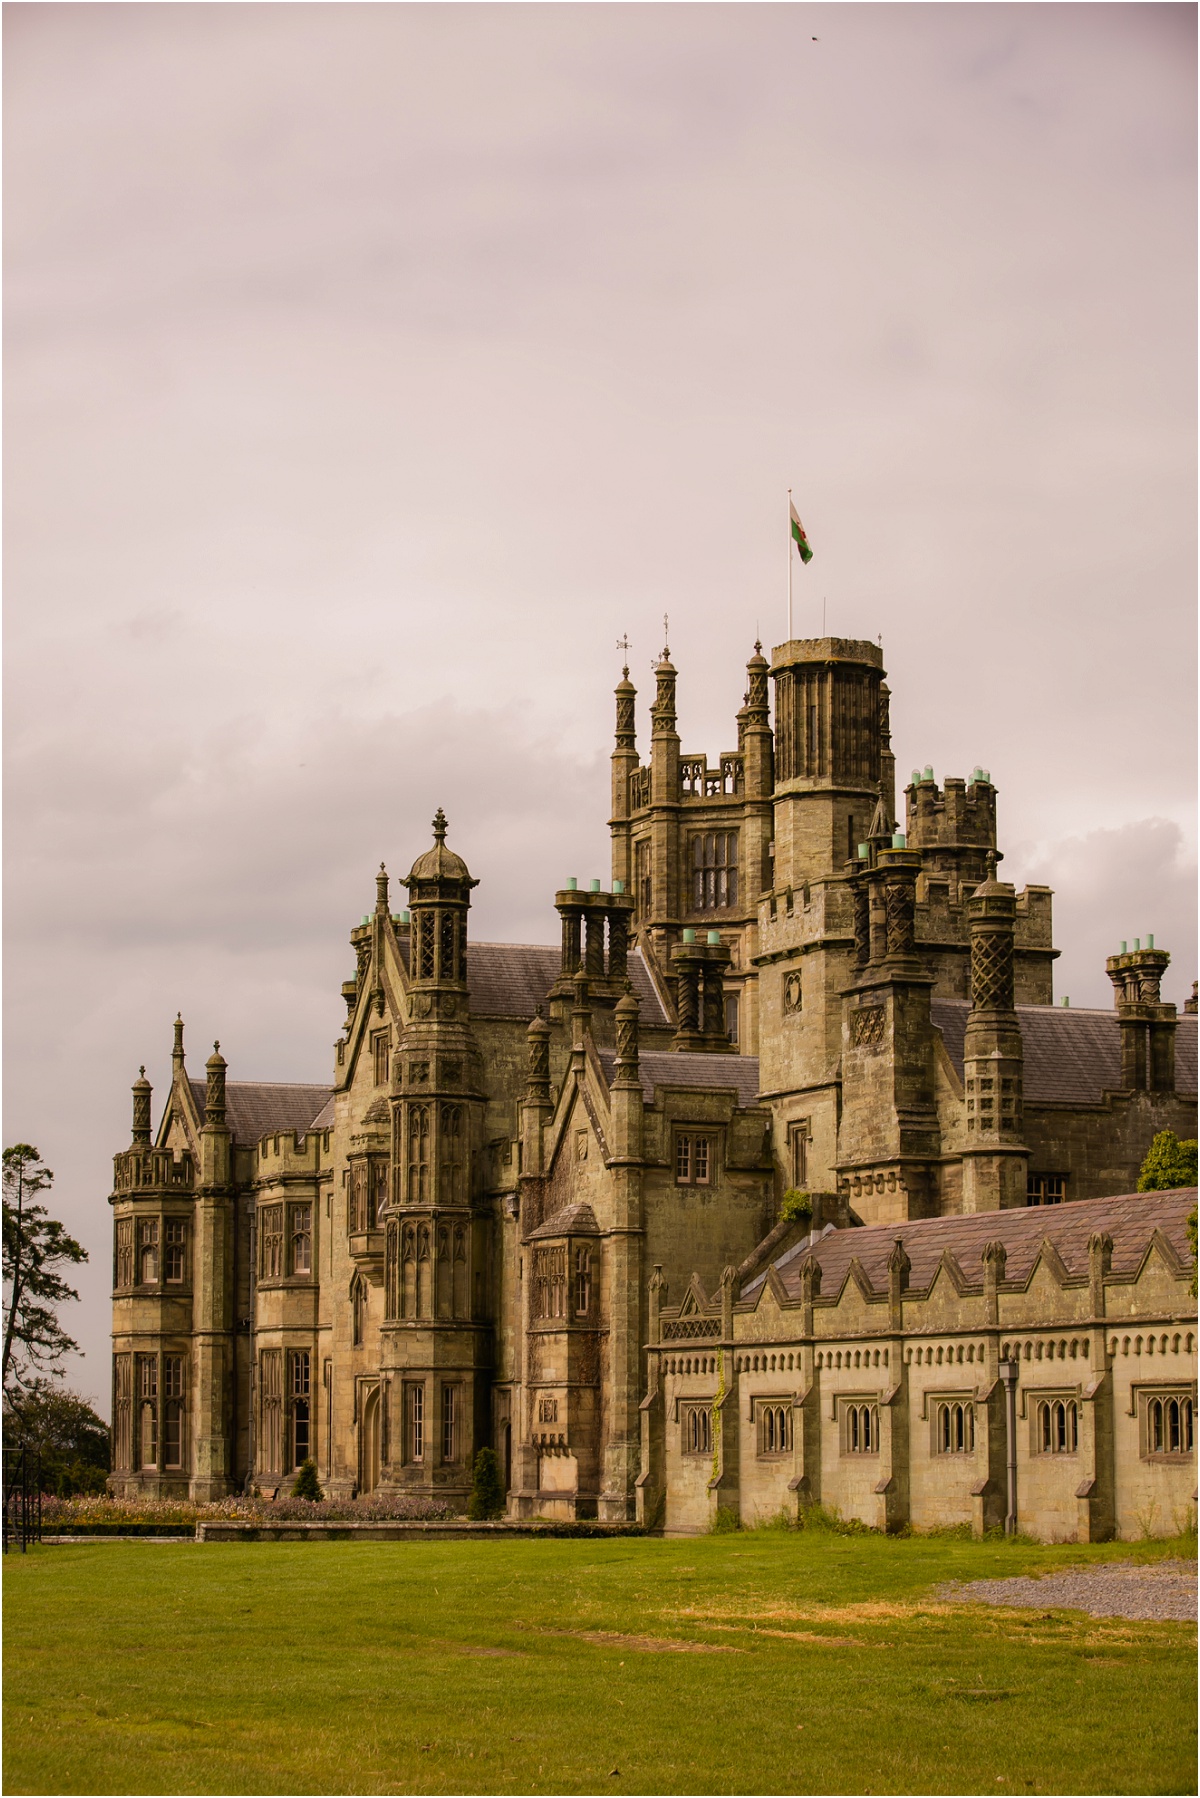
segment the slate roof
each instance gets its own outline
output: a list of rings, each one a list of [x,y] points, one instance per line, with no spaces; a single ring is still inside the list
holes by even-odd
[[[467,973],[472,1015],[532,1020],[538,1005],[545,1007],[548,992],[561,973],[561,948],[550,946],[471,942],[468,947]],[[668,1028],[670,1024],[640,950],[631,951],[628,962],[629,978],[641,1006],[641,1022],[647,1026]]]
[[[591,1206],[586,1203],[577,1201],[562,1208],[530,1235],[530,1241],[543,1237],[552,1237],[568,1234],[599,1233],[599,1226]]]
[[[226,1082],[227,1121],[236,1140],[244,1144],[256,1144],[264,1135],[292,1130],[301,1136],[316,1127],[331,1127],[333,1092],[328,1086],[307,1084]],[[201,1117],[204,1113],[206,1085],[204,1080],[190,1079],[189,1084]]]
[[[666,1088],[734,1090],[739,1108],[754,1106],[758,1103],[759,1077],[759,1062],[757,1057],[729,1054],[662,1051],[643,1051],[639,1058],[640,1083],[646,1103],[654,1103],[657,1089]],[[599,1058],[610,1086],[614,1075],[615,1053],[601,1050]]]
[[[887,1260],[899,1238],[910,1261],[908,1290],[927,1290],[946,1250],[952,1253],[968,1282],[983,1286],[982,1250],[986,1243],[999,1239],[1007,1251],[1004,1285],[1025,1283],[1044,1241],[1051,1241],[1070,1275],[1086,1278],[1088,1269],[1087,1242],[1092,1233],[1103,1231],[1113,1237],[1112,1273],[1134,1275],[1156,1229],[1170,1241],[1186,1267],[1192,1260],[1185,1219],[1198,1201],[1195,1187],[1167,1192],[1128,1195],[1038,1207],[921,1220],[830,1231],[808,1250],[799,1244],[773,1263],[790,1297],[799,1297],[799,1266],[808,1253],[822,1266],[821,1296],[836,1297],[854,1259],[858,1260],[873,1290],[884,1294],[888,1289]],[[741,1297],[752,1298],[762,1283],[762,1275],[742,1288]]]
[[[1096,1104],[1104,1092],[1121,1088],[1119,1021],[1115,1011],[1043,1006],[1017,1007],[1025,1054],[1024,1095],[1026,1103]],[[970,1007],[966,1001],[934,999],[931,1005],[932,1022],[940,1029],[950,1056],[961,1078],[965,1029]],[[1197,1093],[1197,1019],[1189,1015],[1180,1017],[1176,1034],[1176,1090],[1191,1097]]]

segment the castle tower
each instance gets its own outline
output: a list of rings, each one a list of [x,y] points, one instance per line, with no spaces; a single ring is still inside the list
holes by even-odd
[[[775,682],[775,891],[840,875],[867,834],[879,800],[884,772],[883,724],[886,710],[881,648],[867,641],[824,638],[792,641],[775,650],[770,673]]]
[[[825,638],[789,641],[774,650],[770,673],[775,682],[773,861],[769,889],[760,905],[757,943],[760,1077],[762,1092],[787,1096],[776,1111],[775,1154],[783,1186],[829,1191],[838,1183],[838,1164],[852,1152],[839,1140],[843,994],[856,981],[854,880],[860,868],[859,846],[890,847],[890,749],[885,749],[887,709],[881,648],[868,641]],[[862,1144],[863,1155],[883,1146]]]
[[[685,931],[718,931],[729,957],[721,988],[727,1011],[727,1045],[753,1054],[757,1048],[756,975],[754,969],[758,898],[770,879],[774,761],[768,705],[768,666],[758,644],[747,666],[746,698],[737,718],[737,749],[721,753],[715,768],[702,756],[681,753],[676,706],[676,671],[666,647],[657,663],[649,765],[638,765],[633,728],[633,687],[625,680],[617,687],[617,731],[613,762],[613,878],[633,897],[632,920],[637,943],[651,957],[678,1013],[678,979],[672,951]],[[569,976],[575,952],[564,935],[564,972]],[[594,984],[597,969],[584,961]]]
[[[962,1169],[964,1213],[1020,1207],[1026,1205],[1028,1153],[1023,1140],[1023,1043],[1015,1010],[1014,981],[1014,946],[1017,900],[1014,886],[995,880],[996,854],[987,853],[987,878],[968,901],[971,954],[971,1008],[966,1026],[964,1056],[966,1131]]]
[[[918,959],[915,932],[915,892],[921,859],[895,839],[895,846],[873,849],[871,862],[854,877],[857,978],[848,986],[843,1007],[842,1048],[842,1112],[838,1140],[838,1188],[855,1214],[868,1224],[928,1215],[937,1209],[936,1166],[940,1142],[934,1098],[933,1038],[930,1014],[931,979]]]
[[[416,860],[407,879],[411,917],[408,1019],[402,1031],[392,1079],[392,1180],[385,1224],[385,1319],[382,1327],[378,1438],[381,1485],[463,1502],[468,1494],[474,1455],[487,1436],[489,1356],[487,1309],[488,1222],[480,1206],[477,1170],[484,1102],[479,1051],[469,1020],[466,974],[467,914],[475,881],[463,861],[445,845],[446,821],[440,808],[433,823],[434,847]]]

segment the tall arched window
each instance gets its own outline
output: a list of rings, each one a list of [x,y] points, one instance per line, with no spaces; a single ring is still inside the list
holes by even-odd
[[[428,1105],[421,1104],[408,1107],[408,1199],[410,1203],[426,1203],[429,1196],[429,1144],[430,1122]]]
[[[852,1402],[842,1407],[843,1431],[843,1452],[850,1454],[878,1454],[878,1418],[877,1407],[871,1403]]]
[[[1076,1402],[1066,1398],[1040,1401],[1037,1408],[1037,1439],[1038,1451],[1043,1454],[1076,1454],[1078,1439],[1078,1408]]]
[[[462,1197],[463,1140],[463,1113],[460,1105],[443,1103],[440,1114],[441,1198],[443,1202],[460,1202]]]
[[[974,1406],[968,1401],[943,1401],[937,1405],[935,1417],[936,1447],[939,1454],[969,1454],[974,1452]]]

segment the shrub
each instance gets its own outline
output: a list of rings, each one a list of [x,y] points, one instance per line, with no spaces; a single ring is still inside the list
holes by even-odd
[[[1157,1132],[1153,1139],[1142,1166],[1138,1182],[1138,1191],[1143,1192],[1186,1188],[1197,1184],[1198,1150],[1197,1140],[1181,1140],[1172,1130]]]
[[[814,1208],[811,1196],[806,1192],[790,1187],[783,1194],[780,1217],[784,1221],[812,1219]]]
[[[318,1503],[323,1501],[324,1495],[319,1483],[316,1463],[308,1457],[302,1464],[292,1488],[292,1498]]]
[[[742,1529],[739,1513],[731,1507],[722,1506],[717,1509],[710,1526],[710,1533],[714,1534],[735,1533]]]
[[[839,1535],[879,1534],[858,1518],[844,1518],[836,1508],[812,1503],[800,1506],[796,1525],[801,1529]]]
[[[487,1520],[504,1516],[506,1501],[498,1457],[491,1448],[484,1447],[479,1450],[474,1463],[472,1491],[468,1502],[467,1517],[472,1520]]]

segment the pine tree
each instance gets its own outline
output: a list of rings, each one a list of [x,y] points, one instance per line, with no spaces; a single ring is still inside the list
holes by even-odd
[[[1159,1131],[1154,1137],[1142,1166],[1138,1182],[1138,1192],[1144,1192],[1184,1188],[1197,1185],[1197,1159],[1198,1145],[1196,1140],[1181,1140],[1173,1131]]]
[[[302,1463],[292,1489],[292,1497],[320,1503],[324,1496],[318,1480],[318,1474],[315,1462],[310,1457]]]
[[[79,1347],[61,1327],[54,1308],[63,1300],[78,1300],[78,1293],[63,1280],[56,1268],[65,1263],[80,1264],[88,1261],[88,1253],[34,1198],[51,1186],[54,1177],[32,1145],[19,1143],[3,1150],[3,1279],[7,1288],[2,1377],[3,1391],[8,1398],[31,1385],[39,1376],[57,1372],[65,1356]]]
[[[487,1520],[503,1516],[505,1511],[505,1496],[498,1457],[491,1448],[484,1447],[479,1450],[474,1463],[473,1484],[466,1515],[473,1520]]]

